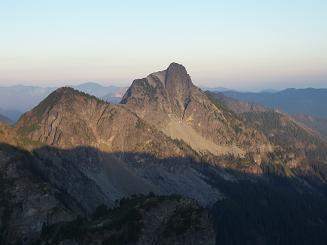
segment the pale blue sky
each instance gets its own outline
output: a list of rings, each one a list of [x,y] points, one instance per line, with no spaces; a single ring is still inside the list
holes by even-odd
[[[221,86],[231,88],[250,89],[296,87],[327,87],[327,1],[309,0],[246,0],[204,1],[180,0],[152,1],[141,0],[137,1],[63,0],[0,0],[0,85],[25,84],[46,85],[57,85],[90,81],[97,81],[103,84],[128,85],[133,79],[143,77],[151,72],[164,69],[173,61],[184,64],[197,85]]]

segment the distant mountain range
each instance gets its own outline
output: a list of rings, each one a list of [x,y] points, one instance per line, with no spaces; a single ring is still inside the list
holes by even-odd
[[[205,91],[216,92],[237,92],[244,93],[244,91],[240,91],[236,89],[232,89],[224,87],[214,87],[204,86],[200,86],[201,89]],[[265,93],[263,92],[272,93],[278,92],[281,90],[271,89],[264,89],[259,92],[260,93]],[[250,91],[245,91],[248,92]]]
[[[0,87],[0,113],[9,118],[14,122],[17,120],[22,113],[28,111],[36,105],[50,93],[56,89],[54,88],[46,88],[31,86],[23,86],[19,85],[19,86],[4,87]]]
[[[108,86],[105,86],[92,82],[88,83],[84,83],[79,85],[75,85],[69,86],[80,91],[93,95],[99,98],[106,98],[115,97],[119,97],[121,98],[127,89],[127,87],[121,87],[112,85]]]
[[[280,109],[292,115],[299,114],[312,116],[322,118],[327,118],[327,111],[324,106],[327,101],[327,89],[288,89],[280,91],[270,89],[264,90],[261,92],[241,92],[222,87],[211,88],[209,87],[201,87],[202,91],[223,92],[226,96],[245,101],[258,103],[266,106]],[[16,122],[21,115],[35,106],[43,99],[56,89],[56,87],[47,87],[27,86],[17,85],[19,86],[0,87],[0,114],[8,118],[13,122]],[[119,103],[127,88],[126,87],[112,86],[104,86],[94,82],[91,82],[82,84],[69,86],[78,90],[95,96],[108,102],[116,104]]]
[[[212,87],[204,86],[200,86],[201,89],[205,91],[218,92],[233,91],[233,90],[228,88],[222,87]]]
[[[226,96],[245,101],[258,103],[266,106],[279,109],[283,111],[292,115],[299,114],[303,114],[311,116],[323,118],[327,118],[327,112],[326,108],[327,102],[327,89],[313,89],[315,88],[297,89],[291,88],[280,91],[274,92],[260,92],[256,93],[252,92],[222,91]]]
[[[39,103],[47,96],[57,88],[55,87],[47,87],[27,86],[17,85],[19,86],[0,87],[0,113],[8,118],[13,122],[16,122],[21,115],[25,112],[33,108]],[[109,102],[116,103],[120,101],[116,98],[121,98],[123,94],[127,88],[115,86],[103,86],[96,83],[86,83],[78,85],[72,85],[71,87],[103,99]]]
[[[12,123],[10,119],[5,116],[4,116],[0,114],[0,122],[3,122],[8,124]]]
[[[278,109],[265,106],[257,103],[246,101],[240,100],[224,95],[224,93],[214,92],[208,92],[218,100],[222,105],[238,114],[246,114],[262,112],[277,112],[284,115],[284,118],[288,117],[288,120],[293,120],[303,127],[310,131],[314,134],[322,139],[327,140],[327,119],[323,118],[305,115],[304,114],[288,115]]]

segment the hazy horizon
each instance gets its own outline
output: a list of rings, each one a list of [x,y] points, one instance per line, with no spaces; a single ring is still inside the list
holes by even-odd
[[[129,86],[134,79],[144,77],[150,73],[164,69],[172,62],[178,62],[186,67],[194,82],[197,86],[223,87],[240,90],[257,91],[264,89],[283,89],[291,87],[300,88],[310,87],[321,88],[327,87],[327,28],[327,3],[323,1],[266,1],[180,1],[176,2],[169,0],[162,3],[154,3],[150,1],[125,1],[121,3],[110,1],[65,1],[61,0],[36,2],[22,1],[18,4],[14,1],[3,1],[0,19],[0,29],[4,34],[0,40],[0,86],[9,86],[18,84],[41,86],[61,86],[69,84],[78,84],[91,81],[106,85]]]
[[[0,84],[0,87],[5,87],[26,86],[46,88],[54,88],[68,86],[73,86],[84,85],[90,83],[94,83],[103,86],[107,87],[109,86],[124,87],[128,87],[131,85],[132,81],[129,83],[125,82],[121,83],[109,82],[87,81],[84,81],[78,82],[60,82],[52,84],[34,84],[31,82],[12,84],[8,85],[4,85]],[[261,87],[253,88],[231,87],[217,85],[217,86],[213,85],[199,84],[195,83],[195,85],[201,88],[206,89],[213,89],[215,88],[220,89],[224,89],[233,90],[241,92],[260,92],[272,90],[277,91],[281,91],[287,89],[327,89],[327,85],[319,86],[301,86],[277,87],[274,88],[270,87],[265,87],[259,88]]]

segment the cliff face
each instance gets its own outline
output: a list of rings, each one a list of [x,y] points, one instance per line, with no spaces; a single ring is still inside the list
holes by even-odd
[[[264,135],[252,128],[247,126],[234,114],[230,111],[226,110],[218,103],[195,86],[193,84],[185,68],[181,65],[172,63],[167,70],[151,74],[145,78],[141,79],[135,80],[124,96],[121,102],[143,119],[172,138],[183,140],[198,152],[206,152],[216,155],[222,155],[231,154],[238,157],[242,157],[247,153],[252,153],[258,155],[258,159],[265,156],[268,152],[272,151],[272,147]]]
[[[193,84],[189,75],[184,67],[176,63],[172,63],[166,70],[150,74],[150,75],[145,78],[135,80],[122,98],[122,104],[130,104],[141,110],[143,109],[143,113],[148,114],[152,112],[156,114],[156,116],[166,116],[160,114],[173,114],[177,117],[182,118],[190,100],[191,96],[191,91],[196,88]],[[152,116],[153,120],[156,120],[155,116]]]

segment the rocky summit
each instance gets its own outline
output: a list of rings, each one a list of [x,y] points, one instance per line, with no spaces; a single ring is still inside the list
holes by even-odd
[[[251,103],[244,102],[203,91],[195,86],[185,67],[173,62],[166,70],[153,73],[144,78],[134,80],[119,104],[112,104],[83,92],[67,87],[57,89],[30,111],[24,114],[15,125],[0,123],[0,244],[324,244],[327,239],[326,183],[327,177],[327,144],[311,130],[284,113]]]
[[[249,153],[255,154],[258,161],[273,149],[264,135],[252,128],[246,125],[230,111],[225,109],[218,103],[198,88],[194,86],[185,68],[181,65],[173,63],[166,70],[154,73],[142,79],[135,80],[124,96],[121,102],[133,111],[140,117],[167,135],[174,139],[178,139],[183,141],[189,145],[196,151],[200,153],[209,153],[215,155],[223,155],[230,154],[236,157],[241,157]]]

